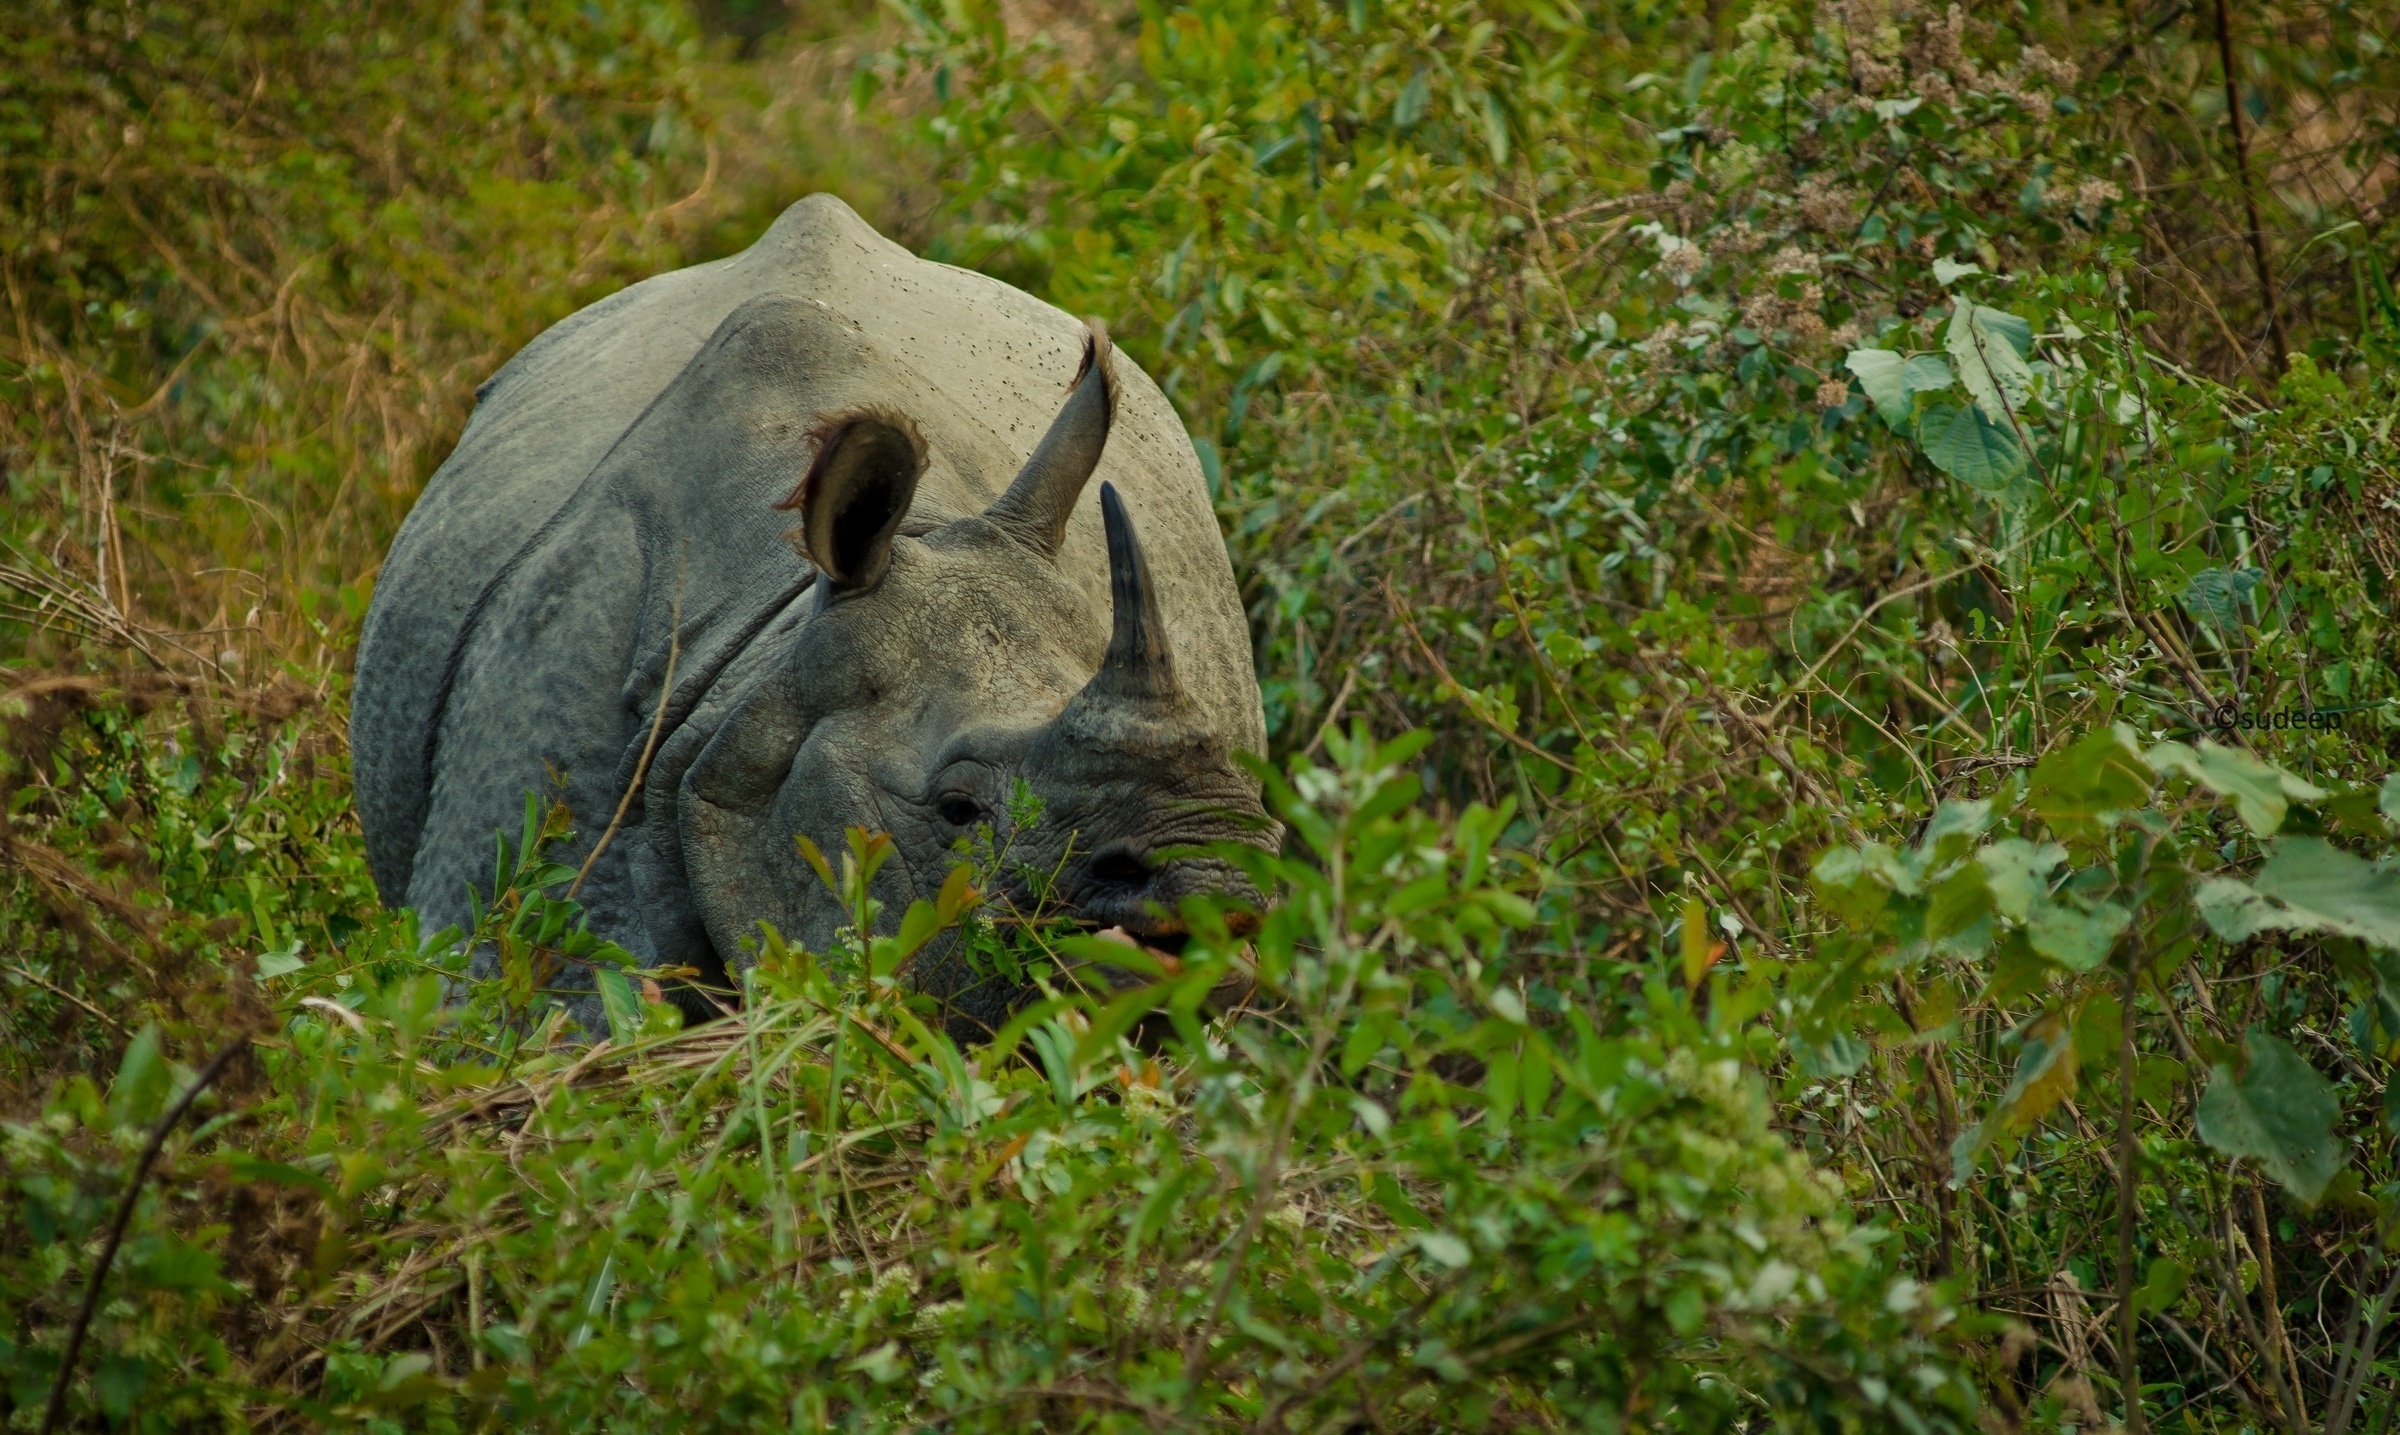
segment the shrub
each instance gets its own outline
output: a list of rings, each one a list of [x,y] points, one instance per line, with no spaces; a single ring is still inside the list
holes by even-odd
[[[1726,1428],[1768,1418],[1911,1430],[1965,1428],[1973,1393],[1948,1366],[1948,1302],[1891,1266],[1875,1229],[1853,1223],[1833,1186],[1773,1131],[1746,1024],[1762,989],[1648,972],[1632,1009],[1532,1008],[1509,968],[1536,874],[1493,850],[1508,813],[1475,808],[1442,825],[1416,806],[1418,737],[1381,745],[1335,734],[1329,770],[1299,760],[1269,785],[1303,852],[1249,860],[1283,900],[1245,954],[1203,913],[1188,967],[1107,1001],[1068,992],[1029,1010],[989,1047],[963,1054],[918,1018],[893,980],[844,981],[769,935],[739,1017],[682,1033],[662,1003],[596,1048],[494,1045],[512,1021],[505,979],[443,1006],[454,945],[400,925],[265,981],[277,1012],[240,1099],[210,1098],[149,1185],[111,1280],[77,1407],[153,1429],[288,1409],[317,1422],[586,1427],[1023,1428],[1029,1419],[1122,1429],[1399,1419],[1445,1426],[1532,1421]],[[51,1378],[94,1237],[181,1072],[144,1031],[107,1090],[75,1077],[7,1136],[15,1183],[3,1276],[19,1323],[4,1357],[17,1409]],[[1260,1003],[1219,1031],[1191,1013],[1233,960],[1255,961]],[[492,941],[571,872],[523,862],[475,936]],[[1180,1034],[1155,1056],[1124,1040],[1144,1011],[1164,1011]]]

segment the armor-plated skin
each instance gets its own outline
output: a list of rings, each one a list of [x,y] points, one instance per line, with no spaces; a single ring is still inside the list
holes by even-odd
[[[654,755],[581,895],[596,929],[652,965],[738,973],[759,921],[820,948],[843,921],[838,905],[797,854],[796,833],[835,853],[851,824],[891,833],[898,849],[875,890],[890,918],[941,884],[960,834],[986,821],[1006,833],[1008,792],[1021,775],[1048,806],[1015,855],[1060,870],[1058,895],[1078,917],[1172,946],[1175,902],[1197,891],[1254,896],[1226,863],[1157,853],[1190,842],[1274,840],[1234,752],[1263,750],[1262,712],[1234,580],[1187,434],[1158,388],[1092,329],[995,279],[914,258],[823,194],[798,202],[746,253],[640,283],[553,326],[482,387],[474,419],[406,522],[383,568],[361,637],[351,723],[356,792],[373,875],[386,902],[416,908],[429,929],[464,921],[530,791],[568,803],[577,833],[561,860],[580,864],[633,783],[668,685]],[[952,1003],[954,1032],[988,1026],[1020,995],[978,982],[944,956],[917,977]]]

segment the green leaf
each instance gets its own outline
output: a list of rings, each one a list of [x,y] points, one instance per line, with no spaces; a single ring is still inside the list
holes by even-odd
[[[1860,386],[1891,430],[1906,434],[1913,414],[1913,400],[1917,394],[1947,390],[1954,382],[1949,366],[1941,357],[1928,355],[1905,357],[1891,350],[1857,349],[1845,356],[1845,367],[1858,379]]]
[[[2288,1044],[2253,1027],[2245,1041],[2249,1070],[2238,1076],[2224,1066],[2217,1066],[2196,1111],[2197,1132],[2206,1143],[2226,1156],[2254,1160],[2264,1172],[2304,1202],[2313,1205],[2347,1160],[2335,1129],[2341,1110],[2333,1086]]]
[[[2179,742],[2160,742],[2145,755],[2150,766],[2162,775],[2181,774],[2221,796],[2231,796],[2245,825],[2262,837],[2278,831],[2291,801],[2314,802],[2325,799],[2329,793],[2243,750],[2204,741],[2195,749]]]
[[[2400,825],[2400,771],[2387,776],[2380,790],[2379,811],[2386,820]]]
[[[2020,838],[2006,838],[1991,844],[1976,855],[1983,869],[1995,908],[2012,921],[2027,922],[2034,902],[2048,900],[2049,874],[2066,861],[2067,851],[2056,843],[2036,843]]]
[[[95,1398],[102,1412],[111,1424],[123,1423],[149,1381],[149,1367],[142,1358],[125,1355],[109,1355],[101,1360],[94,1370],[92,1381]]]
[[[888,1340],[846,1363],[844,1369],[861,1373],[877,1384],[888,1385],[908,1374],[909,1368],[896,1341]]]
[[[2071,1031],[2056,1015],[2046,1015],[2035,1024],[2025,1039],[2022,1056],[2009,1086],[1982,1121],[1959,1136],[1952,1144],[1953,1188],[1963,1185],[1972,1173],[1976,1157],[1996,1136],[2027,1130],[2074,1090],[2079,1067]]]
[[[2025,467],[2025,454],[2012,431],[1975,409],[1940,403],[1927,410],[1918,425],[1918,442],[1926,457],[1941,471],[1978,490],[1989,492],[2003,491]]]
[[[2221,639],[2237,634],[2242,626],[2242,607],[2251,592],[2263,579],[2263,571],[2255,568],[2231,569],[2211,567],[2192,574],[2180,596],[2186,609],[2216,630]]]
[[[236,1153],[227,1159],[228,1173],[240,1182],[259,1182],[312,1190],[329,1199],[335,1196],[335,1187],[322,1176],[298,1167],[241,1153]]]
[[[1954,301],[1954,316],[1945,333],[1944,346],[1956,364],[1960,379],[1981,414],[1995,425],[2009,425],[2012,411],[2021,411],[2032,386],[2032,371],[2026,362],[2031,352],[2031,325],[2009,313],[1974,304],[1962,297]]]
[[[1454,1269],[1461,1269],[1473,1262],[1472,1250],[1463,1239],[1446,1231],[1430,1230],[1417,1233],[1416,1242],[1426,1256],[1438,1264]]]
[[[2198,883],[2193,894],[2194,906],[2210,930],[2224,942],[2243,942],[2263,931],[2284,928],[2308,929],[2310,919],[2278,908],[2244,882],[2229,878],[2209,878]]]
[[[904,962],[913,956],[947,924],[933,901],[919,899],[911,903],[903,915],[898,931],[891,940],[874,942],[870,955],[871,975],[888,976]]]
[[[594,968],[596,982],[614,1041],[620,1045],[629,1044],[638,1039],[643,1024],[644,1008],[626,972],[614,967],[601,966]]]
[[[1509,135],[1505,116],[1498,95],[1494,92],[1486,91],[1483,97],[1482,114],[1485,141],[1496,164],[1504,167],[1507,163],[1510,150]]]
[[[1936,258],[1931,267],[1937,285],[1947,287],[1959,279],[1979,275],[1984,272],[1978,264],[1960,262],[1944,258]]]
[[[2087,913],[2065,903],[2046,901],[2035,909],[2028,925],[2028,937],[2035,950],[2073,971],[2088,971],[2105,960],[2116,938],[2130,922],[2131,914],[2122,906],[2109,902],[2098,903]]]
[[[2130,728],[2120,725],[2089,735],[2064,752],[2053,753],[2035,767],[2028,791],[2028,807],[2064,833],[2075,834],[2113,824],[2119,814],[2144,805],[2152,789],[2152,777]]]
[[[226,1294],[235,1290],[221,1277],[217,1255],[172,1235],[160,1234],[141,1239],[128,1248],[128,1269],[144,1285],[157,1289]]]
[[[173,1084],[172,1071],[160,1051],[156,1026],[146,1024],[129,1043],[107,1097],[111,1120],[120,1127],[144,1125],[157,1115],[167,1100]]]
[[[1849,352],[1844,365],[1858,380],[1861,388],[1889,427],[1897,431],[1904,430],[1910,416],[1909,393],[1903,377],[1905,357],[1891,350],[1860,349]]]
[[[272,980],[302,969],[307,965],[307,959],[302,953],[301,945],[295,941],[284,947],[261,952],[256,959],[256,978],[261,981]]]
[[[2316,837],[2279,838],[2269,859],[2248,886],[2227,878],[2204,883],[2195,897],[2205,920],[2225,940],[2240,940],[2268,928],[2337,932],[2400,951],[2400,868],[2389,861],[2373,865]]]
[[[2190,1273],[2188,1269],[2174,1260],[2162,1257],[2150,1261],[2144,1283],[2133,1292],[2137,1312],[2147,1315],[2169,1310],[2178,1302],[2188,1286]]]
[[[1421,1232],[1432,1229],[1432,1222],[1408,1197],[1396,1179],[1387,1172],[1377,1172],[1369,1185],[1369,1198],[1403,1229]]]
[[[1171,995],[1171,984],[1155,983],[1130,990],[1114,998],[1093,1019],[1077,1045],[1074,1056],[1075,1067],[1079,1071],[1096,1057],[1112,1049],[1117,1041]]]
[[[1917,846],[1928,865],[1945,863],[1964,853],[1973,838],[1980,836],[1990,825],[1993,804],[1988,800],[1953,799],[1940,802]]]

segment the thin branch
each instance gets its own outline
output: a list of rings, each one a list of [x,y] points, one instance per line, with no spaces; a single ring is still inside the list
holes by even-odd
[[[103,1292],[105,1280],[126,1234],[144,1184],[167,1139],[200,1094],[215,1082],[235,1056],[249,1048],[249,1038],[243,1035],[214,1056],[158,1122],[139,1156],[119,1203],[101,1253],[87,1281],[84,1299],[72,1325],[40,1426],[41,1435],[50,1435],[58,1428],[80,1353]]]
[[[2286,368],[2289,343],[2257,208],[2249,165],[2247,129],[2239,98],[2227,0],[2214,0],[2219,55],[2237,171],[2248,227],[2248,240],[2272,341],[2271,372],[2279,378]]]

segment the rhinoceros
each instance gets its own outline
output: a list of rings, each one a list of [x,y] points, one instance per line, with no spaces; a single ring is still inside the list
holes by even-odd
[[[1191,441],[1159,388],[1099,330],[992,278],[913,257],[829,195],[797,202],[745,253],[643,281],[554,325],[479,387],[473,419],[402,527],[377,581],[357,652],[351,732],[357,805],[379,894],[437,926],[464,922],[493,874],[496,832],[515,833],[528,791],[565,801],[575,818],[570,865],[609,837],[579,894],[594,928],[653,967],[695,968],[703,986],[735,978],[753,960],[760,923],[821,950],[846,920],[795,840],[837,853],[851,826],[889,833],[897,850],[872,889],[890,915],[941,886],[967,836],[989,825],[1018,869],[1056,874],[1049,898],[1074,919],[1176,953],[1182,899],[1205,892],[1256,900],[1236,865],[1189,848],[1275,839],[1238,752],[1263,750],[1263,716],[1236,584]],[[962,1037],[989,1030],[1026,992],[969,965],[953,945],[913,974]],[[1039,821],[1012,833],[1011,798],[1021,780],[1042,802]],[[589,981],[569,1009],[598,1027]]]

